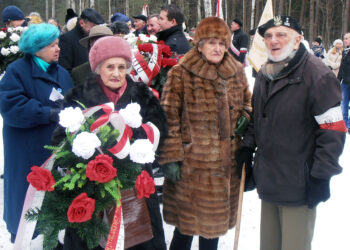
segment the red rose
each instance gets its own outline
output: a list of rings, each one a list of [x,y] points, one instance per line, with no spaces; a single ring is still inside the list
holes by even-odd
[[[117,169],[113,167],[113,160],[110,156],[106,155],[97,155],[95,159],[90,161],[87,166],[86,169],[86,174],[87,178],[91,181],[97,181],[101,183],[105,183],[110,181],[117,176]]]
[[[95,209],[95,200],[87,196],[87,193],[84,192],[75,198],[71,204],[69,208],[67,213],[68,221],[72,223],[75,222],[84,222],[90,220]]]
[[[27,176],[27,180],[36,190],[41,191],[53,191],[54,189],[53,185],[56,183],[50,171],[46,169],[36,166],[31,167],[32,173],[31,171]]]
[[[137,176],[135,187],[137,191],[137,195],[138,199],[142,198],[143,197],[149,198],[151,193],[152,195],[155,191],[155,184],[153,178],[151,178],[147,171],[143,170],[140,175]]]

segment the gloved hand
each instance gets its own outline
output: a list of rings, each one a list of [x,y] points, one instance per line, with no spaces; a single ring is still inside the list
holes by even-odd
[[[58,114],[60,113],[61,109],[57,108],[52,108],[50,109],[50,113],[49,117],[50,121],[55,122],[57,123],[59,120],[59,116]]]
[[[242,173],[243,163],[245,163],[246,176],[247,176],[252,173],[252,167],[253,155],[254,151],[252,148],[246,147],[240,147],[236,153],[236,158],[238,173],[239,178],[241,178]]]
[[[238,120],[236,126],[236,128],[234,132],[235,132],[235,135],[242,137],[243,137],[247,129],[249,121],[248,120],[243,114]]]
[[[310,178],[307,193],[307,202],[308,208],[313,208],[317,206],[320,201],[324,202],[328,200],[330,196],[330,188],[329,183],[330,185],[330,180],[328,179],[320,179],[310,176]]]
[[[168,163],[162,166],[164,175],[165,177],[166,178],[172,181],[174,184],[181,179],[181,172],[180,163],[176,162],[170,162],[172,163]]]

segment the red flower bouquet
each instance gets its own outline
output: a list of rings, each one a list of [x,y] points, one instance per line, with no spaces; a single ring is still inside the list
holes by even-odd
[[[159,130],[151,123],[142,124],[142,118],[140,114],[140,106],[136,103],[131,104],[115,113],[113,103],[109,103],[90,108],[82,111],[78,108],[67,108],[60,113],[60,124],[66,128],[66,139],[58,146],[46,146],[54,152],[51,159],[41,167],[34,166],[27,178],[30,183],[36,190],[51,191],[46,193],[41,205],[33,207],[27,211],[26,216],[27,220],[34,220],[38,221],[37,227],[40,233],[44,233],[44,247],[50,249],[57,245],[57,235],[59,231],[69,227],[75,228],[90,248],[95,248],[103,237],[119,237],[110,231],[110,225],[103,220],[105,212],[113,206],[117,207],[113,222],[121,220],[121,210],[124,205],[121,202],[122,190],[135,189],[139,200],[144,197],[149,198],[155,191],[155,185],[153,180],[147,172],[143,169],[145,164],[153,162],[155,158],[154,154],[158,144]],[[133,138],[132,128],[144,130],[147,138]],[[96,113],[101,114],[101,110],[105,112],[98,117],[94,117]]]

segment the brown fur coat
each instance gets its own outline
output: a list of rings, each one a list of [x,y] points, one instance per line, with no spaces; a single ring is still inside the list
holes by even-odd
[[[237,121],[244,112],[243,108],[251,111],[251,96],[243,67],[227,51],[219,67],[208,63],[194,47],[182,59],[178,65],[174,66],[168,74],[168,79],[164,87],[161,103],[167,115],[169,127],[169,135],[161,149],[160,163],[181,162],[181,180],[174,184],[166,179],[164,185],[164,210],[164,220],[168,223],[176,226],[184,235],[198,235],[208,238],[214,238],[224,234],[235,225],[237,209],[239,182],[235,165],[234,155],[241,141],[234,133]]]

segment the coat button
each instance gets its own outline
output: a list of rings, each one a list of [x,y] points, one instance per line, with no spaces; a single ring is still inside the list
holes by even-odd
[[[263,113],[263,118],[266,118],[267,117],[266,113]]]

